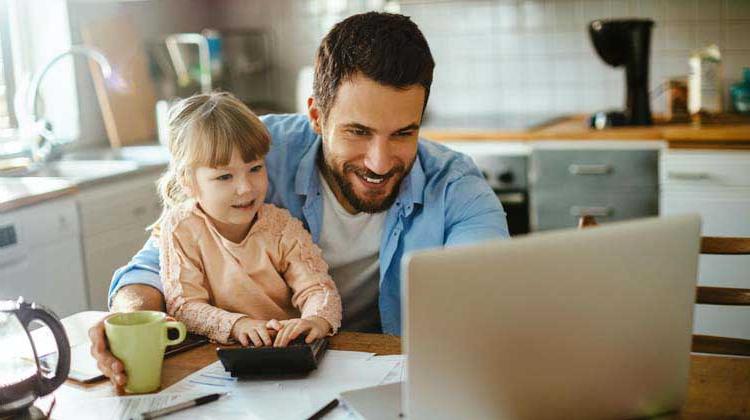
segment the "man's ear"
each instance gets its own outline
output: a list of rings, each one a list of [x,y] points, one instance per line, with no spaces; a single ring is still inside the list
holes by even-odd
[[[311,124],[314,131],[318,134],[322,134],[321,124],[322,120],[322,113],[318,108],[313,97],[311,96],[307,98],[308,118]]]

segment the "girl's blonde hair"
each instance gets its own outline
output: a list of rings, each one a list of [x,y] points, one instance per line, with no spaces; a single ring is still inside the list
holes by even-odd
[[[167,210],[185,201],[188,197],[182,186],[186,184],[192,184],[192,170],[199,166],[215,167],[228,165],[236,149],[244,161],[249,162],[263,158],[268,153],[270,146],[270,135],[262,122],[245,104],[231,94],[224,92],[215,92],[206,94],[200,94],[181,100],[170,109],[168,121],[168,147],[171,157],[167,171],[157,180],[158,189],[164,210],[161,217],[151,228],[157,227]]]

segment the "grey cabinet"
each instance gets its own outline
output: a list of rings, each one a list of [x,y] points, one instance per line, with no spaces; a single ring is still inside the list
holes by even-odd
[[[601,223],[658,215],[659,191],[659,179],[658,172],[661,143],[647,142],[640,144],[629,141],[625,144],[592,142],[550,142],[532,147],[530,166],[530,205],[532,230],[546,230],[575,227],[580,216],[593,215]]]

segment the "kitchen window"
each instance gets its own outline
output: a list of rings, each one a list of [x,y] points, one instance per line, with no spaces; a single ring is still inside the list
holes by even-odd
[[[11,51],[10,34],[10,23],[8,5],[7,0],[0,0],[0,140],[10,138],[12,133],[17,126],[17,122],[14,110],[13,101],[15,95],[13,71],[13,64]]]
[[[0,0],[0,158],[27,155],[30,146],[27,135],[34,135],[25,112],[25,100],[18,101],[19,94],[25,95],[35,71],[39,71],[53,57],[71,47],[71,30],[67,1]],[[51,125],[55,135],[62,139],[77,139],[80,135],[80,125],[74,62],[71,58],[65,58],[50,70],[40,85],[37,110]],[[43,32],[34,28],[46,28]]]

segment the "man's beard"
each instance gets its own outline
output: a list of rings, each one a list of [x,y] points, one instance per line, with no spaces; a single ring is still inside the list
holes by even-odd
[[[329,175],[350,205],[358,212],[362,212],[374,214],[388,210],[394,203],[398,195],[401,183],[405,174],[409,172],[413,163],[407,170],[403,164],[399,164],[395,166],[386,175],[379,175],[365,168],[359,167],[350,163],[344,163],[342,172],[340,172],[322,156],[320,163],[322,163],[322,169]],[[352,182],[345,176],[349,173],[353,173],[357,176],[364,176],[377,179],[383,179],[383,183],[389,182],[392,178],[397,177],[390,193],[384,198],[378,201],[363,199],[356,195]]]

